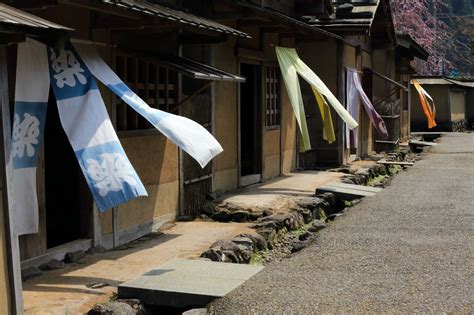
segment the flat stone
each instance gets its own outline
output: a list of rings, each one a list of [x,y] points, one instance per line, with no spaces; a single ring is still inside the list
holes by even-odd
[[[308,245],[305,242],[301,241],[298,241],[294,242],[291,249],[291,253],[294,253],[300,251],[306,247]]]
[[[21,273],[22,281],[26,281],[28,280],[39,276],[42,275],[42,271],[38,268],[33,266],[22,270]]]
[[[138,311],[133,308],[133,307],[126,303],[122,302],[107,302],[109,303],[99,304],[96,305],[86,314],[91,315],[102,315],[100,314],[108,315],[112,314],[129,315],[136,315]]]
[[[65,254],[65,259],[63,260],[67,263],[77,263],[79,262],[86,257],[86,253],[82,250],[80,250],[73,252],[69,252]]]
[[[204,306],[216,298],[223,297],[249,279],[264,268],[259,266],[236,264],[230,264],[197,260],[177,259],[161,266],[135,279],[119,285],[118,290],[118,296],[121,298],[138,298],[142,303],[159,306],[183,307],[190,306]]]
[[[317,187],[316,194],[321,194],[330,192],[334,194],[337,198],[345,200],[350,200],[357,199],[363,197],[370,197],[374,196],[378,192],[382,190],[379,188],[357,185],[346,184],[338,182],[334,182],[318,188]]]
[[[197,309],[192,309],[182,313],[182,315],[207,315],[208,313],[207,309],[205,308],[195,308]]]
[[[43,271],[49,271],[54,270],[61,269],[65,268],[65,265],[63,261],[60,261],[56,259],[52,259],[46,263],[39,266],[39,269]]]

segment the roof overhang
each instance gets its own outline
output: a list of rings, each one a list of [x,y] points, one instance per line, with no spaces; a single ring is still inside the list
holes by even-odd
[[[398,34],[396,35],[397,43],[397,48],[404,54],[411,57],[411,58],[415,57],[419,58],[423,60],[427,60],[430,54],[409,35],[407,34]]]
[[[57,24],[31,14],[4,4],[0,3],[0,32],[2,35],[1,42],[5,41],[5,36],[9,35],[14,36],[19,35],[18,40],[13,40],[13,37],[8,37],[10,42],[21,41],[20,37],[28,36],[37,37],[49,37],[47,38],[64,36],[69,32],[73,31],[73,29]]]
[[[94,0],[99,5],[105,5],[105,7],[115,8],[121,11],[125,14],[127,13],[131,15],[138,14],[142,16],[147,17],[163,19],[169,22],[174,23],[201,30],[205,30],[213,32],[247,38],[251,37],[244,32],[235,29],[212,20],[179,10],[171,8],[166,6],[153,3],[143,0]]]
[[[321,38],[321,36],[334,38],[340,40],[344,39],[340,36],[323,29],[315,27],[303,21],[298,20],[287,15],[277,11],[254,3],[247,0],[238,0],[234,2],[241,6],[248,8],[265,16],[276,22],[286,26],[294,31],[294,32],[307,34],[316,36]]]

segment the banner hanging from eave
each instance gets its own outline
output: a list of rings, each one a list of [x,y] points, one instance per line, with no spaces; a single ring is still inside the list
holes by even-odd
[[[132,91],[126,85],[103,60],[95,49],[89,45],[79,44],[74,44],[82,59],[94,76],[133,109],[147,120],[158,130],[180,148],[196,160],[203,168],[216,156],[224,150],[216,139],[204,127],[190,119],[153,108]]]
[[[315,95],[316,101],[318,105],[322,119],[323,125],[323,139],[327,141],[330,144],[336,141],[335,133],[330,108],[327,102],[323,96],[312,86],[313,94]]]
[[[350,129],[356,128],[358,124],[349,113],[327,87],[323,82],[299,57],[295,49],[293,48],[276,47],[276,54],[290,99],[293,108],[302,133],[303,142],[306,150],[310,149],[308,130],[307,132],[306,120],[304,116],[304,108],[297,75],[298,74],[324,97]]]
[[[419,82],[414,79],[413,78],[412,82],[419,95],[419,97],[423,110],[428,122],[428,127],[429,129],[433,128],[437,126],[437,124],[435,120],[436,116],[436,109],[435,104],[433,99],[419,83]],[[429,100],[431,100],[431,105],[429,101]]]
[[[359,94],[359,96],[362,101],[363,106],[369,118],[369,119],[379,135],[384,139],[387,139],[389,135],[384,121],[380,115],[377,112],[374,107],[369,98],[364,91],[361,83],[359,77],[357,69],[347,69],[347,82],[348,88],[354,88]]]

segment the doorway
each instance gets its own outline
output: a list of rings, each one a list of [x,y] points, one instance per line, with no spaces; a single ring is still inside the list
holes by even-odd
[[[46,117],[44,150],[45,178],[46,222],[46,244],[48,249],[74,241],[79,239],[90,238],[91,234],[92,220],[92,198],[79,166],[73,150],[61,125],[57,107],[55,100],[50,98]],[[54,95],[51,91],[50,95]]]
[[[241,63],[240,68],[241,75],[246,78],[246,82],[241,84],[240,89],[240,158],[241,164],[240,173],[240,186],[247,186],[259,182],[262,176],[262,116],[261,103],[262,79],[261,66],[255,64]]]

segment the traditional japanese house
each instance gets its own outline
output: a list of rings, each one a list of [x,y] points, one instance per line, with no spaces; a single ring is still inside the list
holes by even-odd
[[[435,77],[418,76],[413,78],[424,88],[429,95],[433,98],[436,110],[436,115],[435,119],[437,126],[433,128],[429,129],[425,115],[418,95],[416,90],[412,88],[411,127],[413,131],[462,131],[469,127],[468,122],[472,122],[472,118],[474,99],[474,83],[469,81],[463,81],[452,79],[445,77]]]
[[[421,46],[408,34],[397,34],[397,44],[396,48],[397,62],[396,64],[397,70],[400,76],[400,83],[408,89],[400,89],[400,113],[401,117],[400,132],[400,137],[401,141],[405,141],[409,140],[411,131],[410,126],[410,114],[414,99],[411,91],[412,87],[410,83],[413,75],[416,75],[416,70],[412,67],[411,62],[416,58],[423,60],[427,60],[429,53]]]
[[[124,149],[150,196],[136,199],[105,212],[98,211],[80,170],[76,159],[60,123],[54,100],[50,100],[46,121],[44,150],[38,170],[39,233],[20,236],[22,267],[26,268],[54,258],[63,259],[65,252],[89,248],[100,245],[110,248],[130,241],[157,229],[164,223],[174,220],[179,215],[194,214],[206,199],[206,194],[212,191],[215,169],[220,166],[219,161],[209,163],[204,169],[196,162],[104,87],[100,86],[102,96],[113,124]],[[213,64],[219,65],[218,58],[214,57],[211,45],[228,41],[235,41],[235,37],[249,38],[246,33],[202,17],[211,8],[200,1],[183,1],[184,12],[175,1],[167,1],[166,6],[146,1],[23,1],[15,3],[19,8],[75,29],[71,42],[94,46],[101,54],[103,58],[126,84],[152,107],[191,118],[215,134],[218,129],[216,113],[227,128],[233,115],[216,109],[216,101],[226,104],[233,102],[230,90],[237,90],[237,83],[246,81],[244,77],[216,68]],[[216,93],[218,80],[228,92],[224,95]],[[224,142],[224,150],[231,150]]]
[[[405,36],[396,37],[394,28],[389,1],[383,0],[374,1],[333,1],[333,13],[329,10],[326,15],[303,17],[309,24],[332,32],[342,37],[343,41],[331,40],[325,43],[301,44],[301,51],[315,69],[318,69],[322,79],[328,82],[334,93],[346,104],[347,100],[346,82],[348,68],[356,69],[360,73],[362,88],[387,126],[389,135],[388,139],[382,139],[375,131],[366,112],[360,104],[357,118],[359,125],[357,144],[350,149],[345,136],[344,127],[340,118],[335,124],[337,131],[337,140],[333,145],[323,141],[321,135],[322,131],[320,118],[315,114],[308,117],[309,125],[319,134],[314,137],[320,140],[314,150],[300,155],[302,165],[310,168],[317,164],[340,164],[356,157],[365,157],[376,151],[391,150],[402,139],[406,139],[409,133],[408,128],[409,99],[408,86],[410,72],[409,61],[416,57],[427,58],[426,52],[413,41]],[[307,97],[311,97],[311,93],[307,90]]]
[[[34,16],[6,5],[0,3],[0,81],[1,103],[0,111],[1,115],[0,142],[0,161],[1,187],[0,194],[2,202],[0,204],[0,314],[23,314],[23,303],[21,289],[21,272],[18,237],[15,232],[12,215],[15,210],[14,205],[10,197],[12,188],[11,181],[12,166],[10,153],[11,149],[11,128],[10,109],[14,88],[11,83],[14,76],[14,69],[10,61],[13,54],[11,47],[15,44],[24,41],[26,36],[42,39],[57,39],[66,35],[71,29]]]

